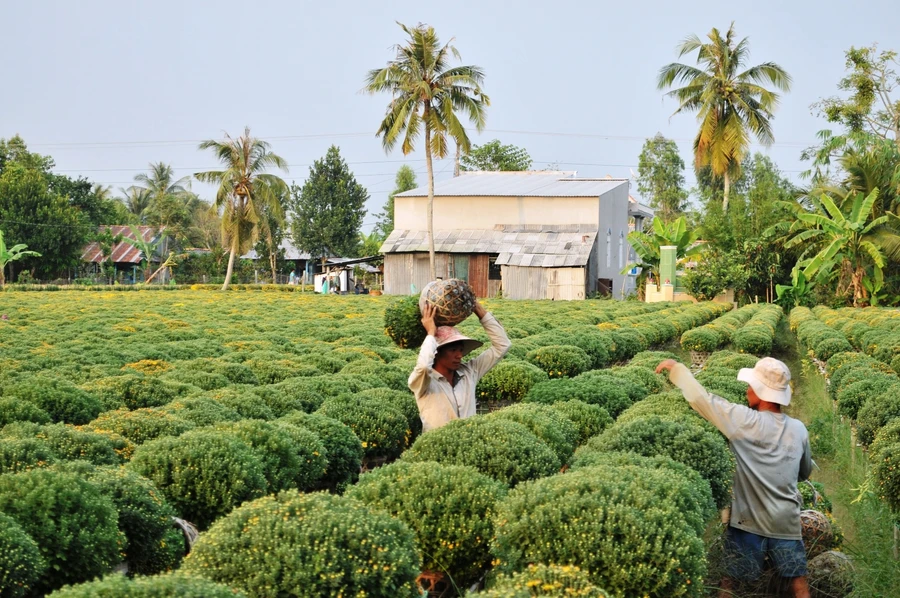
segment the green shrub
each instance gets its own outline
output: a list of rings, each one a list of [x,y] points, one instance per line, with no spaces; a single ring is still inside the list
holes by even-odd
[[[360,359],[347,364],[340,370],[341,374],[351,376],[361,375],[364,376],[373,376],[381,381],[383,385],[393,390],[404,391],[408,390],[407,383],[409,373],[387,364],[380,360]]]
[[[529,348],[533,350],[542,346],[559,345],[570,345],[579,347],[591,358],[590,369],[598,369],[608,366],[611,359],[610,349],[615,346],[609,334],[588,326],[571,326],[573,327],[560,328],[545,332],[529,338],[529,343],[534,345]]]
[[[609,598],[608,594],[590,582],[590,574],[576,566],[540,565],[529,564],[525,570],[508,576],[499,574],[490,588],[477,594],[468,594],[472,598],[531,598],[535,597],[554,598],[580,597],[585,598]]]
[[[609,331],[609,334],[614,344],[614,348],[611,353],[611,357],[614,362],[623,362],[631,359],[639,353],[646,350],[650,344],[634,330],[618,329]]]
[[[385,332],[398,347],[405,349],[414,349],[420,347],[428,334],[421,323],[421,315],[418,304],[419,295],[412,295],[396,302],[385,309],[384,318],[384,324]]]
[[[683,333],[680,340],[682,348],[686,350],[701,352],[713,352],[721,344],[723,340],[720,334],[706,327],[702,327],[689,330]]]
[[[465,465],[473,467],[482,473],[511,486],[523,481],[551,475],[559,470],[561,465],[555,453],[524,426],[512,421],[478,416],[466,419],[454,420],[439,428],[422,435],[403,455],[403,460],[409,462],[435,461],[447,465]]]
[[[360,481],[348,490],[347,496],[386,512],[406,523],[415,534],[417,546],[424,559],[423,568],[429,571],[443,571],[460,587],[468,586],[477,581],[490,563],[489,542],[493,532],[492,518],[496,502],[506,494],[506,486],[468,467],[445,465],[433,462],[410,463],[397,462],[361,476]]]
[[[602,452],[585,447],[577,452],[572,464],[572,470],[596,467],[609,468],[640,468],[654,470],[662,469],[673,474],[672,483],[660,490],[666,497],[666,501],[674,503],[697,534],[701,535],[709,522],[716,514],[716,507],[709,482],[692,468],[663,455],[657,455],[650,457],[642,456],[632,452]],[[630,472],[636,474],[640,476],[639,472]]]
[[[358,393],[359,397],[386,402],[392,407],[403,413],[407,421],[407,425],[410,432],[409,444],[422,433],[422,421],[416,400],[414,396],[405,386],[403,390],[394,390],[390,388],[374,388],[362,391]]]
[[[556,379],[536,384],[525,397],[525,403],[541,403],[551,405],[558,402],[572,400],[580,400],[586,403],[603,407],[614,418],[633,403],[623,386],[609,377],[595,380]]]
[[[829,514],[831,513],[833,506],[832,501],[826,496],[823,483],[808,481],[798,483],[798,488],[803,500],[802,509],[812,509]]]
[[[220,424],[215,427],[218,432],[236,437],[252,448],[263,466],[263,473],[268,483],[268,492],[272,493],[291,488],[298,488],[302,490],[312,489],[323,476],[327,466],[327,454],[324,445],[315,433],[303,428],[294,426],[281,422],[266,422],[258,420],[244,420],[237,422]]]
[[[597,370],[585,372],[574,378],[579,382],[584,382],[591,385],[605,381],[611,382],[625,392],[628,398],[631,403],[641,400],[646,397],[649,393],[648,389],[641,383],[633,381],[628,374],[619,374],[620,370]]]
[[[629,366],[638,366],[654,370],[661,362],[667,359],[672,359],[680,363],[683,363],[682,359],[674,353],[667,351],[643,351],[634,355],[629,362]]]
[[[716,431],[715,427],[695,412],[679,390],[650,395],[643,400],[633,405],[623,412],[616,420],[616,424],[624,424],[654,416],[666,421],[687,422],[703,427],[710,431]]]
[[[182,567],[184,573],[200,575],[245,591],[257,598],[278,598],[282,596],[367,596],[373,598],[410,598],[419,596],[415,581],[419,572],[420,558],[416,550],[414,535],[404,523],[386,514],[368,508],[354,500],[323,493],[302,495],[294,491],[287,491],[246,503],[213,525],[198,541]]]
[[[246,594],[198,576],[185,575],[182,571],[158,576],[129,578],[123,575],[113,574],[99,580],[72,586],[67,586],[51,594],[48,598],[166,598],[170,597],[187,598],[247,598]]]
[[[538,438],[544,442],[553,450],[561,464],[566,465],[571,458],[578,441],[578,430],[570,420],[549,406],[535,403],[528,403],[509,406],[484,416],[488,419],[501,419],[516,422],[526,427]]]
[[[217,401],[229,409],[233,410],[242,418],[266,420],[272,420],[276,418],[275,414],[262,397],[249,391],[243,391],[230,388],[226,388],[210,392],[207,396]]]
[[[47,565],[36,543],[22,528],[14,519],[0,512],[0,596],[12,598],[24,598],[29,595],[32,587],[44,574]]]
[[[589,441],[585,446],[595,450],[633,452],[645,456],[664,455],[695,469],[710,483],[717,507],[722,508],[730,504],[732,476],[734,468],[733,458],[722,436],[708,431],[701,427],[687,422],[664,421],[656,416],[612,426],[601,435]]]
[[[385,401],[348,395],[328,398],[316,413],[338,420],[348,426],[361,441],[365,456],[369,459],[384,457],[388,459],[396,458],[407,447],[411,432],[408,427],[408,421],[405,415]]]
[[[871,460],[876,459],[878,454],[883,447],[900,442],[900,418],[895,418],[879,429],[875,436],[874,440],[869,447],[869,456]]]
[[[571,400],[558,402],[551,405],[553,409],[568,419],[574,424],[578,434],[577,445],[581,445],[590,438],[599,434],[606,428],[612,424],[613,420],[606,409],[595,405],[591,405],[579,400]]]
[[[713,353],[707,360],[705,364],[704,370],[716,367],[728,368],[735,371],[744,368],[753,368],[759,359],[752,355],[741,354],[733,351],[724,350]]]
[[[623,378],[641,386],[644,390],[644,396],[651,394],[662,392],[667,386],[665,377],[661,375],[656,374],[653,368],[646,367],[638,365],[630,365],[626,366],[619,366],[611,368],[609,372],[619,378]]]
[[[255,451],[241,440],[215,431],[202,429],[192,431],[178,437],[163,437],[140,446],[136,449],[129,468],[152,481],[181,515],[203,529],[240,503],[264,494],[267,487],[262,465]]]
[[[550,378],[567,377],[575,376],[589,369],[591,365],[591,359],[584,350],[572,345],[550,345],[528,352],[525,359],[545,372]]]
[[[857,428],[857,438],[866,447],[873,442],[878,431],[894,419],[900,417],[900,394],[893,389],[871,398],[861,407],[858,413]]]
[[[882,445],[873,459],[872,475],[877,487],[879,497],[884,500],[894,514],[900,514],[900,441],[895,443]]]
[[[160,379],[167,381],[192,385],[206,391],[227,387],[231,383],[226,376],[212,372],[181,369],[174,369],[163,374]]]
[[[521,401],[534,385],[548,380],[547,374],[540,368],[528,362],[512,360],[506,360],[501,362],[489,371],[477,384],[476,395],[479,401]]]
[[[677,475],[668,471],[639,468],[613,468],[591,467],[521,485],[500,502],[495,520],[495,537],[492,550],[502,572],[522,571],[529,563],[552,563],[577,566],[591,572],[591,582],[617,596],[703,596],[703,580],[706,571],[704,544],[673,501],[669,500],[678,481]]]
[[[763,355],[771,353],[772,345],[772,341],[775,335],[769,335],[763,331],[753,330],[744,331],[740,330],[735,334],[733,341],[734,345],[739,351],[756,355]]]
[[[0,430],[9,423],[20,422],[30,422],[40,424],[50,423],[51,419],[48,413],[33,403],[9,397],[0,397]]]
[[[837,393],[838,408],[839,413],[856,420],[860,409],[868,399],[884,393],[893,387],[894,393],[900,393],[900,380],[895,376],[880,375],[871,371],[869,377],[844,385]]]
[[[258,385],[259,381],[251,369],[243,364],[229,362],[214,358],[200,358],[189,361],[182,362],[178,364],[178,368],[193,371],[207,372],[224,376],[231,384],[237,384]]]
[[[16,473],[50,465],[55,461],[55,455],[51,449],[46,443],[34,438],[0,438],[0,475],[8,473]]]
[[[848,341],[842,336],[839,338],[827,338],[818,343],[814,348],[814,353],[817,358],[821,360],[826,361],[831,357],[836,354],[843,352],[851,351],[852,347]]]
[[[696,378],[710,393],[737,404],[748,405],[746,398],[748,384],[736,379],[736,373],[730,376],[712,375],[705,375],[702,371]]]
[[[161,406],[185,394],[188,388],[182,384],[177,384],[141,374],[127,374],[119,376],[101,378],[84,385],[85,390],[99,398],[104,406],[104,410],[115,410],[123,407],[131,409],[147,408]]]
[[[242,418],[236,411],[213,399],[199,396],[193,396],[173,401],[158,409],[164,412],[175,416],[193,424],[198,427],[209,426],[217,423],[238,421]]]
[[[0,476],[0,512],[12,517],[36,543],[48,568],[34,583],[34,594],[40,595],[69,583],[78,583],[108,572],[119,560],[119,550],[124,540],[117,528],[117,515],[113,504],[93,485],[76,475],[43,469],[38,469],[27,472]]]
[[[103,413],[90,423],[90,428],[98,430],[109,430],[127,439],[137,445],[164,436],[178,436],[194,428],[194,424],[168,412],[154,408],[148,408],[131,411],[123,409]]]
[[[30,402],[48,414],[53,422],[69,423],[76,425],[86,424],[93,419],[103,410],[103,406],[99,399],[67,381],[37,376],[29,376],[27,381],[14,384],[4,390],[4,397]]]
[[[0,432],[0,436],[11,438],[36,438],[49,446],[56,458],[62,460],[85,460],[97,465],[111,465],[123,463],[125,454],[131,451],[129,447],[118,444],[108,435],[85,429],[80,429],[64,424],[42,425],[21,422],[8,425]]]
[[[358,478],[364,452],[360,441],[351,428],[337,420],[317,413],[309,414],[297,410],[279,419],[286,424],[302,427],[316,434],[324,445],[327,458],[326,474],[320,479],[320,487],[341,492],[349,485],[355,483]]]

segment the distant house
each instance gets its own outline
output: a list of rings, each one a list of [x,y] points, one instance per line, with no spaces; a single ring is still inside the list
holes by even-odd
[[[137,272],[145,258],[141,250],[133,245],[123,240],[111,246],[109,255],[105,255],[99,243],[95,241],[88,244],[82,251],[81,261],[86,264],[92,264],[94,272],[99,272],[101,264],[105,262],[110,258],[115,267],[116,273],[132,277],[133,282],[136,278]],[[142,239],[150,245],[157,243],[161,236],[165,236],[165,227],[160,228],[148,226],[135,226]],[[114,237],[120,236],[124,239],[137,239],[130,226],[122,225],[103,225],[99,227],[99,233],[108,232]],[[160,254],[149,256],[149,263],[160,263]]]
[[[576,177],[574,172],[534,171],[530,172],[469,172],[434,185],[434,218],[437,277],[466,279],[479,297],[501,296],[516,299],[583,299],[594,293],[623,296],[629,277],[620,273],[627,263],[630,208],[627,179]],[[423,187],[395,195],[395,229],[383,244],[385,294],[410,294],[421,290],[430,280],[426,216],[427,188]]]

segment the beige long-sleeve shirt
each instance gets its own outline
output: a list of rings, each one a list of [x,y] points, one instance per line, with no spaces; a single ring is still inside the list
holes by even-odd
[[[808,433],[803,423],[784,414],[755,410],[743,405],[734,404],[707,392],[684,365],[678,364],[671,369],[670,379],[682,392],[694,410],[710,422],[725,435],[736,460],[730,526],[766,537],[789,540],[801,539],[800,513],[802,502],[797,483],[808,478],[812,470]]]
[[[457,380],[455,386],[442,375],[432,368],[437,351],[437,342],[434,336],[428,335],[422,345],[416,365],[408,380],[408,385],[415,395],[423,425],[423,432],[437,428],[454,419],[472,417],[476,412],[476,386],[479,380],[493,367],[499,362],[509,349],[511,344],[503,328],[491,313],[487,313],[480,321],[490,340],[490,347],[474,358],[462,364],[456,373]]]

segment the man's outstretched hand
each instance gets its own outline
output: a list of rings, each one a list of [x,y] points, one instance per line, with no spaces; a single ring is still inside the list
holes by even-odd
[[[476,300],[473,312],[479,319],[479,320],[483,318],[487,313],[486,309]]]
[[[432,304],[426,302],[422,314],[421,322],[428,335],[433,336],[435,335],[437,328],[434,317],[435,317],[436,309]]]
[[[655,371],[658,375],[659,374],[665,371],[670,371],[678,362],[672,359],[666,359],[659,364]]]

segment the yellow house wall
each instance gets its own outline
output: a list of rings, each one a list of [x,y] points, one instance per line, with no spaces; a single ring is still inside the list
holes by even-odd
[[[493,230],[496,224],[539,225],[585,224],[597,226],[600,215],[597,197],[472,197],[442,197],[434,198],[434,229],[462,229]],[[395,202],[395,229],[427,230],[427,197],[396,197]]]

